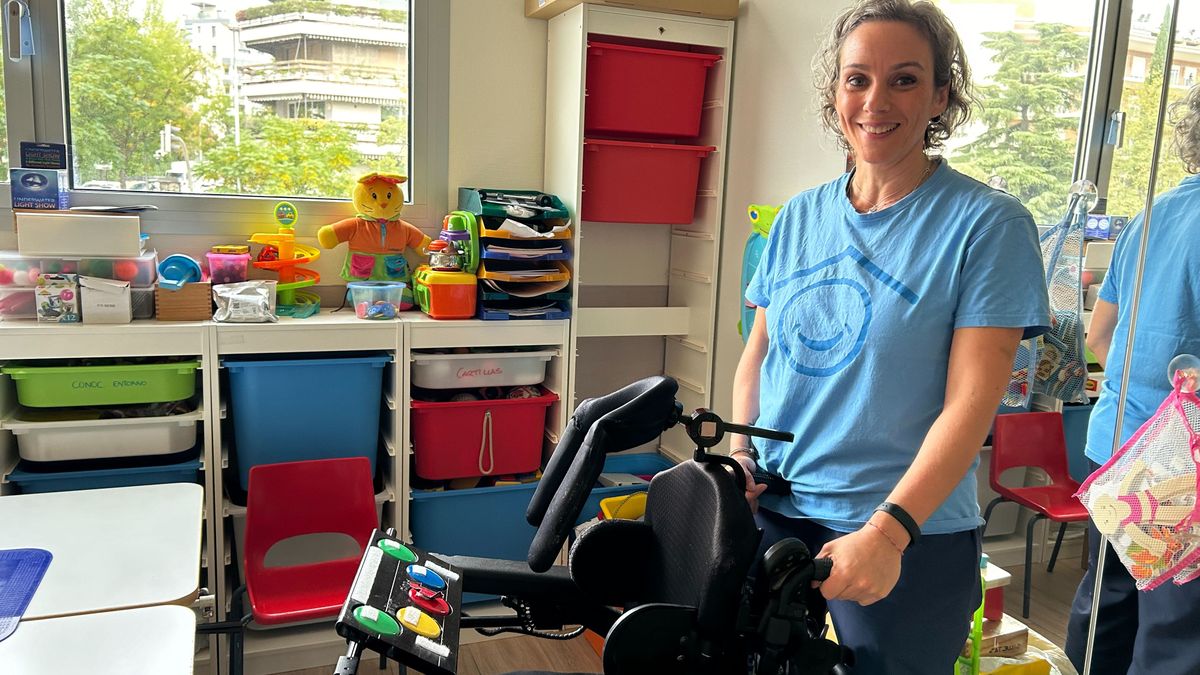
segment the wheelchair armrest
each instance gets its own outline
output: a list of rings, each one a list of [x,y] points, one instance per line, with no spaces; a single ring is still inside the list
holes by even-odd
[[[571,549],[569,571],[577,587],[588,597],[607,605],[624,606],[647,601],[645,585],[649,580],[646,572],[647,557],[655,551],[653,530],[643,522],[624,520],[604,520],[593,525],[581,534]]]
[[[447,562],[463,569],[463,592],[526,597],[541,597],[550,596],[565,600],[581,595],[579,589],[564,566],[555,566],[543,573],[533,572],[525,561],[519,561],[463,556],[446,556]]]
[[[606,675],[632,675],[648,673],[659,675],[692,675],[706,670],[698,667],[699,640],[692,638],[695,631],[696,608],[687,606],[652,602],[624,612],[613,625],[607,636],[603,656],[604,671]]]

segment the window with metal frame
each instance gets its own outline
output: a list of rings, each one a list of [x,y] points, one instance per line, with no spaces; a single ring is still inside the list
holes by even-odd
[[[72,204],[154,204],[159,210],[143,216],[144,231],[177,234],[245,234],[247,226],[269,222],[272,205],[280,199],[296,199],[301,212],[300,234],[346,214],[346,201],[353,178],[366,170],[408,174],[406,220],[430,226],[446,208],[447,48],[449,7],[435,0],[214,0],[202,4],[160,0],[28,0],[38,54],[5,65],[6,76],[16,71],[34,93],[29,110],[8,109],[10,157],[18,139],[65,143],[71,147]]]

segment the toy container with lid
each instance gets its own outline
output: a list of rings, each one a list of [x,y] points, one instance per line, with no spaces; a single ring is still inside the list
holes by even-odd
[[[362,319],[392,319],[396,317],[398,312],[408,307],[403,298],[403,292],[407,285],[403,282],[395,281],[360,281],[347,284],[355,310],[356,316]]]
[[[96,257],[27,256],[13,251],[0,251],[0,290],[16,288],[32,288],[41,274],[75,274],[129,282],[132,288],[147,288],[153,286],[157,275],[157,253],[152,249],[137,256],[123,257]]]
[[[467,272],[438,270],[423,264],[414,273],[414,298],[418,306],[423,312],[436,319],[465,319],[474,317],[476,310],[476,296],[477,276]]]
[[[247,269],[251,257],[249,253],[228,253],[211,251],[206,253],[209,269],[210,278],[213,284],[222,284],[243,282],[247,280]]]

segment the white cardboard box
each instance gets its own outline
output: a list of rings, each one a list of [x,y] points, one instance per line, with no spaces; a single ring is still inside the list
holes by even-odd
[[[71,256],[138,257],[143,251],[139,216],[126,214],[104,214],[62,211],[18,211],[14,212],[17,233],[18,252],[27,256]]]
[[[92,277],[79,276],[80,292],[80,306],[83,323],[99,323],[118,324],[132,322],[132,302],[129,282]]]

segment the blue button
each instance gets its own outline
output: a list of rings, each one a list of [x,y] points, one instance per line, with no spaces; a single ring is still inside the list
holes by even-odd
[[[441,576],[422,565],[416,564],[411,564],[406,569],[407,575],[414,581],[430,589],[437,591],[445,588],[446,583]]]

